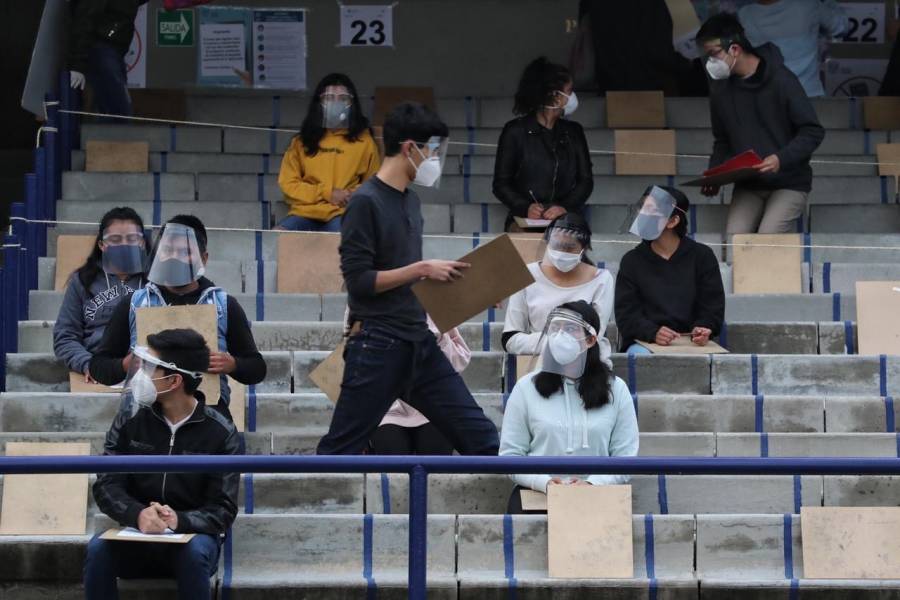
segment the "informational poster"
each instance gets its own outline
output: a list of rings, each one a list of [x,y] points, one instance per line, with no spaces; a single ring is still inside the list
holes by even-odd
[[[857,44],[883,44],[885,39],[885,25],[886,9],[884,2],[839,2],[841,7],[847,15],[849,23],[843,35],[835,38],[835,42]]]
[[[826,96],[851,97],[873,96],[877,94],[885,74],[888,61],[884,59],[845,59],[830,59],[825,62],[824,67]]]
[[[376,6],[372,5],[354,5],[348,6],[340,5],[340,46],[361,47],[393,47],[393,5]]]
[[[134,22],[135,28],[134,34],[131,45],[125,57],[125,61],[127,70],[127,83],[129,87],[136,88],[146,88],[147,38],[147,5],[143,4],[139,8]]]
[[[306,12],[301,9],[287,9],[269,10],[253,10],[252,28],[252,54],[254,87],[293,90],[306,90]]]
[[[243,86],[253,86],[248,57],[249,51],[249,39],[248,32],[250,28],[251,12],[248,8],[203,6],[199,8],[198,79],[198,85]]]

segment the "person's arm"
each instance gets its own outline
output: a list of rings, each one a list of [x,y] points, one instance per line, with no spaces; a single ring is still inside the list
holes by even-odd
[[[531,448],[532,434],[528,420],[527,398],[523,388],[533,386],[531,377],[526,377],[518,382],[511,393],[504,411],[499,452],[499,456],[528,456]],[[545,493],[548,484],[551,479],[550,475],[533,475],[511,474],[511,478],[517,485]]]
[[[449,361],[455,370],[459,373],[463,372],[471,360],[471,351],[457,328],[454,328],[449,331],[438,338],[438,345]]]
[[[720,331],[724,320],[725,304],[725,293],[718,261],[713,252],[708,248],[704,247],[701,259],[698,265],[698,286],[694,310],[695,315],[693,327],[702,327],[710,329],[714,338]]]
[[[127,490],[127,482],[130,475],[122,473],[99,473],[92,489],[95,501],[100,511],[122,525],[131,527],[138,528],[138,518],[141,512],[146,506],[131,496]],[[130,414],[125,410],[120,410],[117,414],[105,440],[104,455],[109,456],[127,454],[128,442],[124,429]]]
[[[786,104],[786,110],[795,132],[793,139],[786,146],[775,153],[779,160],[781,170],[807,163],[824,138],[826,132],[819,122],[814,108],[798,79],[790,72],[783,70],[781,80],[783,86],[782,95]]]
[[[730,158],[733,153],[727,131],[718,112],[715,101],[711,92],[710,97],[710,108],[712,131],[714,139],[712,152],[709,163],[709,168],[713,168],[720,165]]]
[[[235,359],[235,369],[229,375],[238,382],[247,385],[257,384],[263,381],[267,373],[267,366],[255,343],[247,317],[239,302],[232,296],[228,294],[228,329],[226,339],[227,352]]]
[[[65,292],[62,304],[53,329],[53,346],[56,357],[63,361],[69,370],[83,374],[88,367],[92,356],[84,344],[85,337],[84,316],[85,290],[76,272],[70,279]]]
[[[516,122],[514,121],[505,126],[499,138],[495,162],[492,188],[495,197],[508,207],[515,216],[525,217],[533,200],[528,196],[528,192],[518,189],[515,181],[522,159],[522,151],[514,137],[513,128]]]
[[[621,266],[616,280],[614,298],[616,322],[619,329],[619,339],[633,339],[651,342],[655,339],[659,326],[645,316],[642,303],[643,299],[637,284],[630,275],[628,262],[623,262]]]
[[[501,340],[504,348],[508,354],[521,355],[536,354],[542,331],[531,331],[525,289],[517,292],[510,297],[506,311],[504,328]]]
[[[848,22],[848,16],[842,7],[834,0],[820,0],[818,4],[819,22],[820,30],[826,37],[831,38],[844,34],[847,28]]]
[[[616,419],[609,439],[608,453],[610,457],[622,456],[631,457],[637,456],[639,449],[639,429],[633,400],[625,384],[618,378],[614,378],[612,385],[613,402],[616,409]],[[620,485],[628,483],[630,476],[626,475],[590,475],[586,480],[593,485]]]
[[[207,481],[203,505],[194,509],[182,511],[176,511],[177,523],[176,533],[203,533],[215,536],[225,533],[234,521],[237,513],[238,493],[240,474],[236,473],[206,473]],[[213,454],[224,455],[236,455],[240,453],[239,435],[232,424],[228,435],[220,449]]]
[[[565,196],[560,197],[556,203],[569,211],[577,211],[587,202],[593,190],[593,181],[592,164],[587,141],[582,127],[578,123],[573,123],[574,127],[572,136],[573,148],[573,156],[576,166],[576,184]]]
[[[282,192],[290,201],[308,205],[316,204],[322,201],[330,201],[332,189],[322,183],[311,183],[304,180],[304,174],[302,152],[302,143],[299,138],[295,138],[283,157],[279,173],[278,182]]]
[[[71,70],[80,72],[84,74],[88,69],[88,52],[95,41],[94,31],[97,26],[99,17],[104,13],[108,0],[80,0],[76,2],[66,3],[73,8],[69,32],[67,66]]]
[[[123,381],[127,374],[123,364],[123,359],[129,354],[131,336],[129,318],[131,295],[127,295],[121,299],[115,308],[106,327],[99,346],[91,359],[89,368],[91,375],[96,381],[105,385],[114,385]]]

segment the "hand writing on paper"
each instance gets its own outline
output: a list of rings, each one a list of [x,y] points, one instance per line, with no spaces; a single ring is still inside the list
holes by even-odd
[[[91,375],[89,369],[90,368],[86,368],[83,374],[84,374],[84,383],[89,384],[96,384],[97,382]]]
[[[720,189],[720,187],[716,185],[705,185],[701,187],[701,193],[705,196],[709,197],[718,196]]]
[[[563,215],[567,212],[565,208],[555,205],[550,207],[546,210],[544,212],[543,218],[549,220],[553,220]]]
[[[166,523],[159,515],[156,507],[152,505],[140,511],[138,519],[138,529],[145,534],[160,534],[164,533],[167,527]]]
[[[673,341],[679,337],[679,334],[668,327],[662,326],[657,332],[655,338],[655,343],[661,346],[669,346]]]
[[[218,374],[231,374],[236,368],[236,361],[233,356],[226,352],[212,352],[210,354],[209,373]]]
[[[699,346],[705,346],[709,341],[709,339],[712,333],[710,329],[702,327],[694,327],[691,333],[691,341],[695,344]]]
[[[761,163],[755,167],[761,174],[772,173],[778,173],[780,169],[780,161],[777,155],[773,154],[765,158],[762,163]]]
[[[421,261],[420,274],[421,278],[439,281],[448,282],[463,278],[462,270],[470,267],[470,264],[456,261],[442,260],[433,259],[429,260]]]
[[[535,219],[535,220],[543,218],[544,209],[542,205],[537,203],[533,203],[528,207],[527,218],[530,219]]]
[[[177,530],[178,524],[178,520],[177,513],[167,505],[161,505],[155,502],[152,502],[150,507],[155,508],[160,519],[165,523],[167,527],[173,531]]]
[[[351,195],[350,191],[342,189],[333,189],[331,195],[330,202],[334,205],[342,208],[346,206],[349,201]]]

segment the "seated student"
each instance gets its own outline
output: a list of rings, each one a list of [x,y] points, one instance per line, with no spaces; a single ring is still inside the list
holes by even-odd
[[[383,418],[370,443],[371,454],[380,455],[452,455],[454,447],[423,414],[399,398],[391,406]],[[427,323],[429,329],[437,338],[438,345],[454,369],[460,374],[470,362],[471,352],[456,327],[442,335],[429,316]]]
[[[638,425],[632,397],[625,383],[613,374],[601,358],[597,342],[600,323],[600,317],[589,303],[580,300],[561,305],[549,314],[545,335],[547,339],[541,358],[541,370],[527,375],[518,381],[510,395],[504,412],[499,455],[504,456],[637,456],[639,444]],[[520,491],[525,488],[545,493],[549,485],[584,485],[625,484],[629,478],[622,475],[588,475],[545,474],[541,475],[511,475],[517,485],[509,499],[507,514],[522,514]]]
[[[653,187],[648,189],[633,211],[634,217],[629,219],[631,233],[642,238],[642,243],[627,253],[621,261],[615,290],[615,313],[620,339],[620,349],[629,353],[649,353],[637,340],[667,346],[681,335],[689,334],[693,343],[702,346],[719,334],[724,318],[725,297],[718,260],[710,248],[687,237],[689,201],[681,191],[671,187]]]
[[[143,221],[132,208],[118,207],[108,211],[101,220],[96,241],[85,263],[70,277],[53,331],[54,354],[72,371],[83,374],[87,384],[94,381],[88,368],[93,352],[97,349],[113,310],[120,300],[142,287],[146,255],[146,244]]]
[[[93,495],[100,510],[123,526],[134,528],[145,534],[160,534],[168,531],[196,535],[186,544],[112,541],[95,536],[88,545],[84,571],[84,587],[87,600],[114,600],[118,598],[117,579],[172,577],[177,580],[178,598],[196,600],[210,597],[210,578],[217,570],[221,543],[237,514],[239,473],[101,473],[93,486]],[[148,347],[135,348],[131,365],[131,377],[126,387],[130,397],[117,415],[106,437],[104,455],[197,455],[239,455],[239,436],[233,424],[206,404],[204,396],[198,389],[203,374],[209,367],[210,351],[201,335],[191,329],[170,329],[148,337]]]
[[[499,139],[494,170],[493,193],[510,211],[505,225],[508,231],[513,224],[513,217],[553,220],[568,212],[580,212],[593,190],[592,166],[588,146],[582,126],[576,122],[560,117],[571,117],[578,105],[571,74],[565,67],[548,62],[546,58],[541,57],[529,64],[522,75],[515,97],[514,113],[520,116],[506,123]]]
[[[276,229],[300,231],[317,231],[340,232],[342,216],[352,193],[367,179],[376,173],[380,165],[378,150],[369,128],[369,122],[363,114],[355,86],[346,75],[333,73],[324,77],[316,87],[300,132],[292,141],[283,158],[278,181],[286,202],[290,207],[289,216],[280,222]]]
[[[538,345],[549,313],[560,304],[577,300],[584,300],[593,306],[600,318],[598,343],[602,360],[610,366],[611,345],[604,335],[610,318],[613,312],[614,280],[609,271],[596,267],[587,256],[587,251],[591,249],[591,230],[583,217],[574,213],[569,213],[554,220],[545,232],[546,251],[542,260],[527,265],[536,282],[511,296],[507,307],[502,340],[505,350],[511,354],[538,354],[541,349]]]
[[[132,356],[131,351],[137,344],[137,328],[136,309],[144,307],[173,306],[204,304],[215,304],[218,317],[218,349],[211,354],[209,373],[220,374],[221,393],[217,407],[229,417],[230,392],[226,375],[245,385],[260,383],[266,376],[267,366],[256,346],[246,315],[237,300],[203,276],[208,258],[206,228],[196,216],[180,215],[169,220],[160,233],[154,251],[146,287],[132,294],[128,302],[122,302],[113,313],[101,342],[90,364],[91,375],[99,382],[110,386],[124,381]]]

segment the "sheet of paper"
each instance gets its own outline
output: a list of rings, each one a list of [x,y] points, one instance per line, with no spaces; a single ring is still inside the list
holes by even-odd
[[[423,280],[413,285],[411,289],[442,334],[448,331],[534,282],[533,278],[509,237],[504,234],[459,259],[459,261],[470,264],[470,268],[465,269],[463,278],[450,282]]]
[[[252,32],[252,54],[254,87],[294,90],[304,90],[307,85],[306,28],[305,9],[265,9],[253,11]]]
[[[233,422],[238,432],[244,432],[246,419],[246,386],[229,377],[228,382],[230,390],[230,395],[229,410],[232,416]]]
[[[689,334],[683,334],[668,346],[662,346],[655,343],[640,341],[636,342],[651,351],[654,354],[720,354],[730,352],[712,340],[704,346],[699,346],[693,343]]]
[[[341,235],[327,233],[278,233],[277,250],[278,254],[277,289],[278,293],[301,293],[318,294],[341,293],[344,283],[340,268],[340,259],[339,250]]]
[[[839,579],[843,580],[866,579],[900,579],[900,507],[801,507],[802,548],[804,579]]]
[[[550,224],[552,220],[544,219],[533,219],[517,217],[514,217],[514,221],[521,229],[546,229]]]
[[[666,127],[664,96],[662,91],[607,91],[606,98],[608,129],[661,129]]]
[[[76,235],[64,234],[57,237],[57,256],[54,286],[55,291],[64,291],[68,281],[73,272],[83,265],[92,251],[97,236],[91,235]]]
[[[346,342],[342,341],[331,354],[316,367],[308,376],[333,403],[337,403],[340,393],[344,370],[344,365],[343,354]]]
[[[240,23],[200,23],[200,46],[201,50],[200,65],[200,77],[222,77],[233,76],[235,70],[246,70],[246,55],[245,26]]]
[[[548,517],[548,556],[549,576],[556,578],[632,578],[634,574],[631,486],[549,485],[547,495]]]
[[[159,543],[180,544],[184,544],[190,541],[196,535],[192,533],[177,534],[167,528],[165,533],[159,534],[145,534],[136,529],[129,527],[115,527],[107,530],[100,537],[105,540],[128,542]]]
[[[856,282],[856,301],[858,336],[858,351],[860,355],[900,355],[900,281]]]
[[[535,356],[529,355],[516,355],[516,381],[517,381],[532,371],[540,369],[541,363],[541,359],[539,355]]]
[[[733,286],[735,294],[803,294],[802,267],[802,256],[803,246],[800,234],[742,234],[733,236]]]
[[[530,489],[520,489],[520,496],[521,504],[523,510],[540,511],[547,511],[547,495]]]
[[[615,166],[617,175],[675,175],[677,171],[676,162],[676,143],[674,130],[615,130]]]

